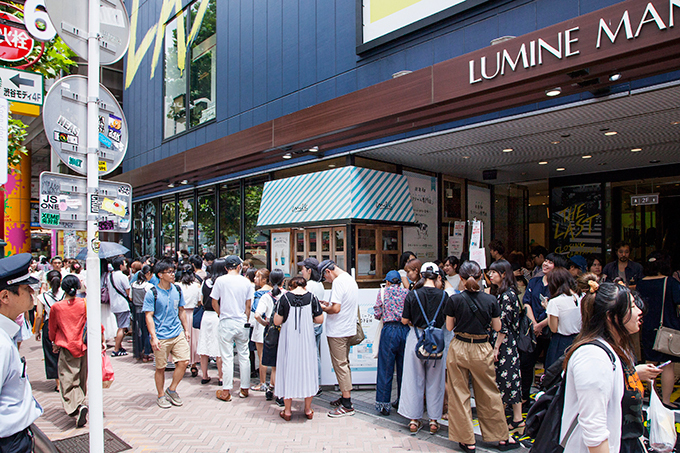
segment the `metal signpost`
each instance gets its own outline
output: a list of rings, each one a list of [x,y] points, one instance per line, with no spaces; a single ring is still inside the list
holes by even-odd
[[[121,0],[49,0],[44,2],[50,19],[60,37],[82,58],[88,62],[87,90],[85,99],[73,98],[74,91],[70,89],[74,106],[86,101],[86,124],[76,123],[61,114],[64,119],[56,124],[65,129],[66,144],[69,140],[68,133],[79,137],[81,129],[86,131],[86,159],[87,190],[86,215],[88,252],[87,257],[87,286],[91,301],[87,305],[88,343],[88,361],[89,437],[89,445],[91,453],[104,453],[102,374],[101,349],[93,346],[101,343],[101,308],[98,302],[100,291],[99,231],[100,211],[104,209],[99,188],[99,175],[111,172],[120,164],[127,148],[127,139],[121,149],[114,145],[111,136],[117,137],[116,132],[122,134],[125,123],[123,114],[117,115],[107,108],[114,103],[102,98],[99,76],[100,64],[113,64],[125,55],[129,42],[129,22],[126,10]],[[101,150],[101,136],[111,141],[112,148],[117,148],[119,160],[115,159],[106,168],[100,167],[100,161],[106,161],[107,151]],[[50,139],[54,140],[55,124],[43,121],[45,131]],[[104,133],[100,134],[100,115],[108,119],[104,125]],[[60,86],[59,97],[64,98],[66,87]],[[44,110],[59,115],[60,111],[52,112],[53,107],[46,106]],[[82,144],[78,143],[74,155],[79,156],[77,150]],[[119,206],[110,208],[120,213]],[[56,216],[48,220],[56,222]],[[104,146],[110,142],[103,139]],[[48,116],[43,111],[43,120]],[[65,151],[60,145],[57,150]],[[75,168],[83,169],[74,163]],[[115,157],[116,151],[111,150]]]

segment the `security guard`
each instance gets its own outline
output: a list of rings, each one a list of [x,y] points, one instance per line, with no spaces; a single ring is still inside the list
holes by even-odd
[[[29,274],[31,256],[28,252],[0,259],[0,453],[21,453],[34,451],[30,425],[44,412],[32,395],[32,390],[27,376],[25,358],[21,357],[12,339],[20,328],[14,321],[18,316],[32,308],[32,294],[39,286],[40,282]]]

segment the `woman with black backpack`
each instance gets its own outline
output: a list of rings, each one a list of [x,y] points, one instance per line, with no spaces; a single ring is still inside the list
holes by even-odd
[[[435,434],[439,429],[438,421],[442,415],[445,381],[445,366],[442,362],[441,357],[428,360],[421,359],[417,354],[416,349],[420,339],[424,337],[424,330],[430,325],[436,329],[443,329],[445,322],[443,311],[449,296],[443,291],[442,274],[438,266],[431,262],[426,262],[420,269],[421,279],[413,290],[405,297],[402,319],[402,323],[411,327],[406,339],[403,363],[402,383],[398,411],[400,415],[410,419],[409,426],[410,433],[417,433],[423,426],[421,420],[424,410],[424,395],[426,400],[430,434]],[[442,336],[442,356],[443,354],[443,331]]]
[[[503,259],[492,262],[487,275],[496,289],[495,293],[501,312],[501,331],[491,333],[496,368],[496,380],[504,405],[508,408],[512,408],[513,418],[509,425],[510,432],[523,431],[524,425],[522,414],[521,376],[518,343],[520,320],[524,310],[524,306],[519,300],[515,277],[510,263]]]
[[[470,405],[471,396],[468,376],[472,377],[476,408],[483,439],[487,442],[498,442],[498,449],[502,451],[518,448],[519,444],[510,436],[500,393],[496,384],[496,377],[494,363],[494,352],[489,335],[491,328],[498,333],[501,329],[501,311],[495,297],[481,291],[480,282],[483,274],[479,264],[473,261],[465,261],[460,268],[461,281],[464,281],[465,289],[462,293],[453,295],[444,309],[447,329],[454,331],[454,338],[450,344],[446,364],[449,379],[447,383],[449,422],[449,439],[457,443],[464,452],[475,452],[475,437]]]

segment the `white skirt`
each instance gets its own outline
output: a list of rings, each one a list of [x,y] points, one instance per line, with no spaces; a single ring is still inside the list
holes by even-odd
[[[212,357],[219,357],[220,355],[218,330],[219,322],[219,317],[215,311],[206,310],[203,315],[198,337],[198,343],[196,351],[200,355],[204,355]]]
[[[101,304],[101,323],[104,327],[104,332],[105,340],[110,340],[115,338],[117,333],[118,328],[116,319],[115,315],[111,312],[110,304]]]

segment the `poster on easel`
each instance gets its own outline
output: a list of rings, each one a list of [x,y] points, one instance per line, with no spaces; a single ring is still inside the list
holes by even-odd
[[[473,220],[472,225],[472,229],[470,245],[470,261],[476,261],[483,270],[487,268],[486,261],[486,257],[485,248],[481,246],[483,243],[483,223],[478,220]]]
[[[283,270],[286,277],[290,277],[290,232],[275,232],[271,234],[272,247],[271,250],[273,263],[272,264],[272,269],[279,269]]]

